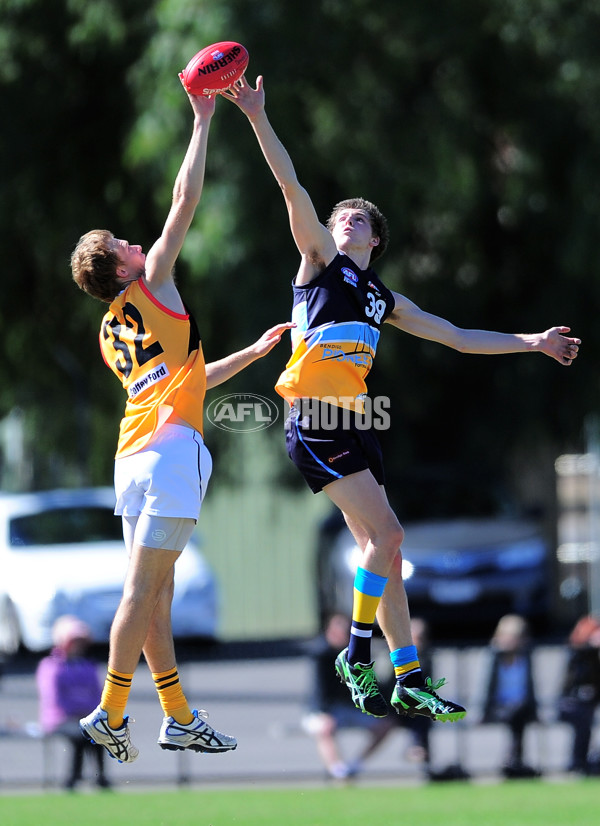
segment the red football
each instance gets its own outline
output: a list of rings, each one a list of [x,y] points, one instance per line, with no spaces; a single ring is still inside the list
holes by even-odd
[[[211,95],[228,89],[244,74],[249,60],[249,54],[244,46],[237,42],[226,41],[213,44],[202,49],[191,59],[185,69],[180,73],[180,77],[186,90],[192,94],[201,95]]]

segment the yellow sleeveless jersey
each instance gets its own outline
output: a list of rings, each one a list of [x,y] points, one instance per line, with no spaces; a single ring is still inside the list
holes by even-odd
[[[100,345],[104,361],[120,380],[127,393],[125,413],[121,423],[116,458],[132,454],[144,448],[160,425],[174,412],[199,432],[203,434],[203,406],[206,389],[206,375],[205,364],[196,324],[193,316],[174,312],[162,305],[151,293],[145,282],[140,279],[131,283],[112,303],[101,324]]]
[[[292,330],[292,355],[275,387],[276,391],[291,404],[298,398],[315,398],[362,413],[367,390],[366,380],[375,356],[382,324],[394,308],[395,300],[391,292],[371,269],[360,270],[353,261],[339,252],[327,268],[307,285],[301,286],[293,285],[294,300],[292,318],[296,325]]]

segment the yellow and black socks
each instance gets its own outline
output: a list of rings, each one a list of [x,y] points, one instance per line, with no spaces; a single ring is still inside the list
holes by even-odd
[[[108,724],[110,728],[117,729],[122,725],[125,714],[125,710],[132,683],[133,674],[124,674],[108,668],[107,675],[104,686],[100,704],[101,708],[108,713]]]
[[[390,656],[395,673],[397,682],[410,686],[417,686],[421,684],[423,680],[422,673],[417,651],[416,646],[410,645],[395,650],[390,653]]]
[[[350,638],[347,659],[352,666],[358,663],[368,664],[371,660],[371,642],[377,609],[388,579],[358,566],[354,582],[354,590],[353,611]]]
[[[177,668],[175,667],[164,672],[156,673],[151,673],[153,678],[163,712],[165,717],[172,717],[180,724],[187,725],[193,720],[193,716],[181,687]]]

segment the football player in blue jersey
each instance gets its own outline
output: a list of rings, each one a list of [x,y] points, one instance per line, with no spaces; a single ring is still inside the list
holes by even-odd
[[[249,120],[267,162],[282,191],[288,211],[291,231],[302,260],[293,283],[295,329],[292,334],[293,354],[275,388],[292,405],[286,433],[289,454],[314,492],[323,490],[342,513],[363,555],[354,580],[354,602],[349,646],[336,657],[337,676],[348,685],[355,705],[365,713],[384,717],[389,705],[379,689],[371,660],[371,639],[376,616],[388,644],[397,680],[390,703],[399,714],[422,715],[441,721],[455,721],[465,716],[464,707],[439,697],[436,691],[443,683],[424,676],[411,635],[410,614],[402,579],[400,547],[405,533],[386,497],[382,459],[374,428],[364,426],[367,374],[375,354],[381,326],[386,323],[415,336],[440,343],[464,353],[491,354],[542,352],[567,367],[577,357],[580,339],[567,336],[569,327],[557,326],[535,334],[510,334],[457,327],[448,321],[424,311],[407,298],[386,288],[369,265],[387,246],[387,222],[376,206],[361,197],[337,203],[326,225],[319,220],[309,194],[299,182],[291,158],[274,131],[266,115],[263,79],[259,77],[254,88],[243,78],[224,96],[238,106]],[[344,358],[350,353],[362,353],[360,361]],[[324,359],[323,352],[337,353]]]

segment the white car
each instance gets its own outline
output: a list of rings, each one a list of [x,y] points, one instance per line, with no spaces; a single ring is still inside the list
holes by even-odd
[[[113,514],[115,495],[110,487],[67,489],[15,494],[0,493],[0,653],[14,654],[21,645],[34,652],[50,649],[52,625],[58,616],[73,613],[89,625],[95,643],[108,643],[110,627],[120,599],[128,560],[122,536],[121,519]],[[172,609],[173,636],[215,640],[217,632],[217,588],[213,573],[192,540],[177,561],[175,568],[175,590]]]

